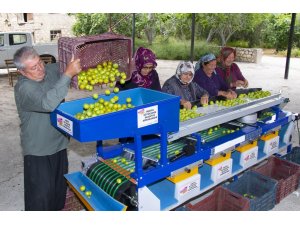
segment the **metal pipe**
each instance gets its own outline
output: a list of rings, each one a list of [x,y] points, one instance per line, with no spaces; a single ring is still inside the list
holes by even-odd
[[[135,13],[133,13],[132,20],[132,57],[134,55],[135,49]]]
[[[195,28],[195,13],[192,13],[192,25],[191,29],[192,27],[191,40],[191,49],[190,60],[193,64],[194,56],[194,44]]]
[[[286,61],[285,74],[284,79],[288,79],[289,68],[290,60],[291,53],[293,40],[294,30],[295,23],[296,17],[296,13],[292,13],[291,23],[290,28],[288,44],[287,55]]]

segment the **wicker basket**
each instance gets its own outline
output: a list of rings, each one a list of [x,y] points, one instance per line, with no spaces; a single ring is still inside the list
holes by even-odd
[[[131,75],[131,59],[132,55],[131,50],[131,38],[116,34],[112,33],[104,33],[104,34],[89,36],[77,37],[73,38],[67,37],[61,37],[58,41],[58,51],[59,57],[60,71],[62,74],[65,70],[67,65],[70,61],[73,54],[75,59],[79,58],[83,70],[96,67],[100,63],[107,61],[111,61],[119,64],[119,69],[121,72],[125,72],[127,76],[127,81]],[[77,88],[78,84],[77,75],[72,80],[72,86]]]
[[[254,172],[255,171],[265,176],[269,177],[278,181],[276,196],[276,203],[279,203],[281,200],[294,191],[298,188],[299,179],[300,171],[300,165],[295,164],[285,160],[273,156],[269,158],[267,162],[254,168]]]
[[[216,188],[215,188],[212,194],[197,203],[193,205],[189,202],[186,206],[187,209],[193,211],[242,211],[249,210],[249,201],[235,193],[231,192],[231,191],[220,186]]]

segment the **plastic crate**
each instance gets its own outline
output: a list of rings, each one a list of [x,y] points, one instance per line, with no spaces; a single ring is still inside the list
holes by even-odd
[[[104,34],[78,37],[61,37],[58,41],[58,50],[60,70],[62,74],[65,70],[67,65],[71,60],[73,54],[75,59],[79,58],[83,70],[96,67],[100,63],[107,61],[111,61],[115,63],[118,63],[120,72],[125,72],[127,76],[127,80],[131,75],[130,71],[131,63],[131,55],[132,57],[131,48],[131,38],[109,32]],[[73,77],[71,85],[74,87],[78,86],[77,76]]]
[[[248,200],[250,203],[250,211],[264,211],[272,209],[275,205],[276,195],[277,181],[262,175],[254,171],[247,171],[237,180],[231,183],[224,185],[224,187],[236,193],[241,197]]]
[[[300,165],[300,147],[293,147],[292,151],[287,154],[286,155],[281,158],[283,158],[287,160]]]
[[[281,200],[294,191],[298,188],[300,171],[300,165],[295,164],[285,160],[272,156],[267,161],[267,162],[257,166],[253,170],[265,176],[269,177],[278,181],[276,196],[276,203],[279,203]]]
[[[244,211],[249,210],[249,201],[235,193],[231,192],[231,191],[220,186],[216,188],[215,188],[212,194],[205,198],[199,202],[193,205],[189,202],[186,206],[187,209],[193,211]]]

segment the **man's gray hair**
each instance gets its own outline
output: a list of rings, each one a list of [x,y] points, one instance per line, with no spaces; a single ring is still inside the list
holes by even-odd
[[[24,69],[25,67],[23,63],[24,59],[30,59],[34,58],[38,56],[39,58],[39,55],[33,47],[28,46],[24,46],[16,51],[13,58],[14,63],[17,69],[20,70]]]

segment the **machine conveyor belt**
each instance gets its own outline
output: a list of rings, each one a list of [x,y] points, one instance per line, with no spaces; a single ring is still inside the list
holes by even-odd
[[[159,162],[158,161],[160,157],[160,151],[161,145],[159,144],[153,144],[155,145],[151,145],[142,149],[142,154],[144,158],[150,159],[153,161]],[[178,140],[167,145],[167,157],[169,158],[181,152],[183,147],[187,144],[187,141],[184,139],[180,140]],[[134,153],[134,151],[130,149],[127,150],[130,151],[133,153]]]
[[[279,105],[284,102],[285,98],[281,97],[279,93],[268,97],[250,101],[250,102],[232,107],[227,108],[225,107],[220,107],[216,105],[210,105],[206,107],[199,107],[197,111],[206,115],[188,120],[180,123],[179,130],[178,132],[168,134],[168,141],[173,141],[196,132],[202,131],[214,126],[228,122],[242,117],[274,106]]]

